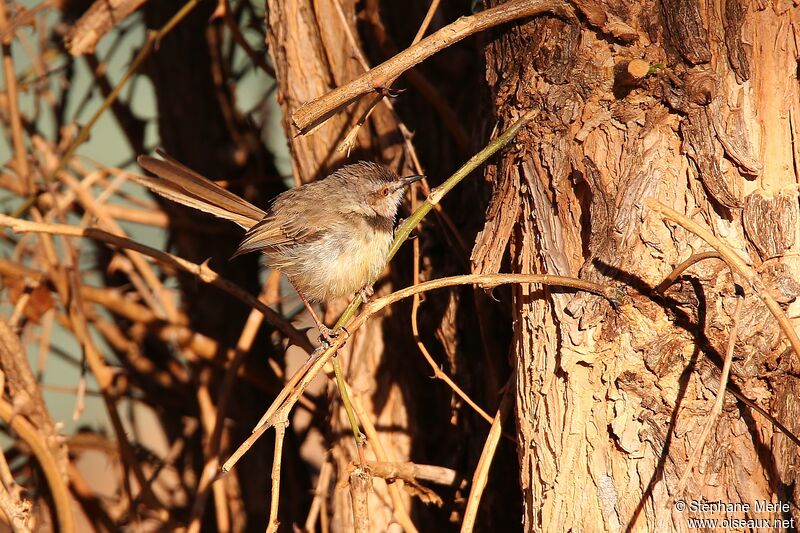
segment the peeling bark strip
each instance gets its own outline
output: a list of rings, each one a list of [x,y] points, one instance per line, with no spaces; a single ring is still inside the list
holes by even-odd
[[[742,208],[742,204],[735,192],[735,187],[728,182],[728,178],[721,168],[719,162],[722,158],[722,150],[716,139],[705,108],[691,111],[689,119],[683,121],[681,128],[681,133],[684,139],[682,148],[686,154],[696,165],[700,179],[708,192],[717,202],[730,209]]]
[[[573,0],[573,2],[586,17],[590,24],[599,28],[604,32],[609,34],[627,43],[633,42],[639,39],[638,33],[633,28],[611,12],[607,12],[602,4],[594,0]]]
[[[756,248],[762,260],[779,257],[785,254],[795,242],[798,224],[798,198],[796,192],[782,191],[773,196],[768,196],[761,191],[755,191],[746,197],[743,213],[743,222],[745,231],[748,238]]]
[[[661,9],[671,42],[679,52],[684,59],[694,65],[710,62],[711,54],[707,32],[704,26],[695,0],[661,0]]]
[[[517,176],[513,174],[512,169],[504,164],[498,170],[497,184],[485,217],[484,227],[477,235],[471,255],[472,273],[492,273],[499,272],[508,242],[517,219],[520,205],[520,184]]]
[[[764,166],[759,162],[753,152],[744,118],[744,113],[740,110],[732,111],[727,114],[727,128],[721,123],[721,119],[724,115],[718,105],[713,110],[709,111],[717,138],[724,148],[726,156],[739,168],[740,173],[744,176],[754,177],[760,175]]]
[[[727,0],[725,3],[725,10],[723,18],[723,22],[725,30],[725,45],[727,49],[728,60],[732,69],[735,73],[737,82],[741,84],[750,79],[750,55],[749,51],[750,45],[746,48],[742,38],[742,28],[747,10],[747,7],[742,4],[741,0]]]

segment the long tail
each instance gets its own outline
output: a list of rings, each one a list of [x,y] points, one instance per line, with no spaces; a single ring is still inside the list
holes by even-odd
[[[164,160],[142,155],[137,158],[138,163],[145,169],[161,178],[157,179],[147,176],[132,176],[132,179],[159,195],[176,202],[233,222],[248,230],[262,220],[267,213],[236,195],[212,182],[159,151]]]

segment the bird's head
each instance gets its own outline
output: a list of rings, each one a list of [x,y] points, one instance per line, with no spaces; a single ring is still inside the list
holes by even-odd
[[[353,178],[351,183],[360,204],[365,214],[388,218],[394,220],[400,203],[407,188],[413,183],[423,178],[423,175],[416,175],[401,177],[387,167],[372,162],[362,162],[344,167],[337,172],[347,171],[347,174]]]

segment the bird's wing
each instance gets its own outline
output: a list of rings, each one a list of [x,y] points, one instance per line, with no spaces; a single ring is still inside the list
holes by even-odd
[[[230,220],[248,230],[256,225],[266,216],[265,212],[236,195],[205,178],[171,158],[160,152],[167,159],[161,160],[146,156],[140,156],[137,160],[142,167],[163,179],[132,175],[132,179],[156,193],[166,198],[224,219]]]
[[[310,225],[302,213],[282,213],[278,217],[273,210],[267,216],[254,226],[249,229],[233,257],[247,253],[272,248],[278,248],[307,243],[317,238],[322,233],[322,228]]]

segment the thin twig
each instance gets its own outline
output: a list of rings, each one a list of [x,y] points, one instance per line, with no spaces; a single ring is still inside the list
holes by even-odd
[[[701,261],[712,258],[723,259],[719,253],[714,251],[708,251],[694,254],[677,266],[673,270],[658,286],[653,289],[654,292],[662,294],[689,268],[695,264]]]
[[[418,323],[418,311],[420,303],[420,299],[419,294],[415,294],[412,301],[411,320],[412,334],[417,345],[424,358],[434,372],[434,378],[441,380],[449,386],[454,393],[458,396],[490,424],[493,422],[493,418],[487,413],[475,402],[444,372],[441,369],[427,349],[421,338]],[[418,247],[416,239],[414,242],[415,254],[415,260],[414,283],[415,286],[419,284],[419,276],[417,268],[418,258],[416,254]]]
[[[223,19],[231,34],[231,36],[247,55],[253,63],[263,70],[268,75],[274,79],[276,76],[275,70],[265,61],[266,54],[256,52],[247,41],[236,22],[230,10],[229,0],[224,0],[224,6]]]
[[[304,529],[305,533],[312,533],[316,531],[315,524],[324,506],[325,499],[327,499],[330,481],[333,471],[333,465],[326,457],[320,469],[319,475],[314,493],[314,495],[307,518],[305,522]]]
[[[200,484],[202,485],[205,477],[213,490],[216,523],[216,530],[221,533],[228,533],[230,529],[230,511],[227,505],[224,485],[219,483],[211,483],[218,468],[218,457],[214,454],[206,453],[207,463],[203,471]],[[200,417],[204,431],[209,441],[218,421],[220,414],[213,404],[210,391],[211,372],[209,367],[204,367],[200,372],[197,394],[197,402],[200,409]],[[202,512],[195,512],[194,522],[190,524],[187,533],[200,532],[200,518],[202,518]],[[201,499],[205,503],[207,496]],[[193,506],[193,513],[197,506]],[[201,498],[195,498],[197,502]]]
[[[11,134],[15,160],[15,171],[22,180],[29,194],[33,189],[33,183],[30,176],[27,158],[27,150],[24,142],[22,120],[18,104],[18,92],[15,68],[11,50],[11,45],[13,38],[13,33],[6,33],[0,43],[0,52],[2,56],[8,112],[11,125]],[[0,2],[0,30],[5,30],[9,25],[6,2]]]
[[[516,374],[512,374],[505,392],[484,445],[480,458],[473,477],[472,484],[461,528],[461,533],[469,533],[473,531],[476,517],[482,495],[488,481],[488,476],[493,458],[502,433],[503,420],[514,404],[516,387],[514,382]]]
[[[314,349],[307,337],[297,330],[283,317],[257,299],[240,287],[223,278],[206,264],[197,264],[173,255],[141,244],[126,238],[95,228],[77,228],[69,225],[40,223],[32,222],[0,214],[0,225],[9,227],[13,230],[19,232],[29,232],[61,235],[88,238],[104,242],[112,245],[133,250],[150,257],[161,263],[169,265],[181,270],[191,273],[206,283],[216,286],[264,314],[266,320],[294,343],[310,353]]]
[[[427,12],[413,40],[412,41],[412,45],[418,43],[422,38],[427,30],[438,7],[441,0],[432,0]]]
[[[364,467],[366,460],[364,453],[364,448],[366,444],[366,436],[362,433],[358,424],[358,420],[354,411],[347,384],[344,378],[344,373],[339,358],[334,358],[332,362],[337,387],[341,397],[353,434],[359,462],[359,466]]]
[[[508,284],[538,284],[576,289],[592,293],[614,302],[615,292],[613,288],[572,277],[541,274],[467,274],[436,279],[421,283],[417,285],[398,290],[385,296],[369,302],[364,306],[365,310],[363,315],[373,314],[398,301],[420,293],[442,288],[463,285],[475,285],[487,288]],[[360,315],[357,319],[362,320]]]
[[[271,476],[271,486],[270,509],[268,528],[267,533],[276,533],[280,524],[278,518],[281,471],[282,451],[285,438],[286,429],[289,423],[288,418],[288,411],[283,411],[279,416],[274,425],[276,431],[273,461]]]

